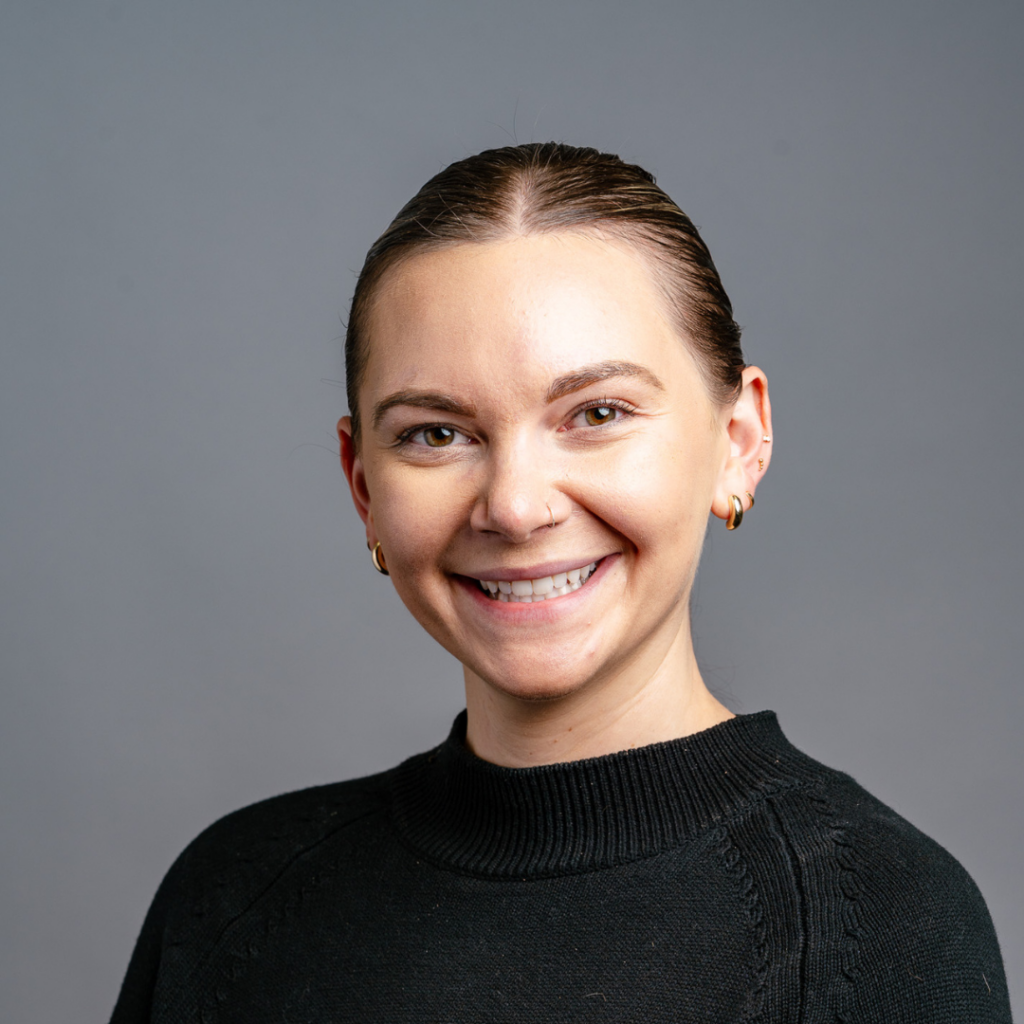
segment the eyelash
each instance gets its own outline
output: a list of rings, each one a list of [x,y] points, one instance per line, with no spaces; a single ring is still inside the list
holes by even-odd
[[[598,408],[613,408],[618,410],[629,416],[636,412],[636,407],[627,402],[617,399],[607,399],[603,398],[587,402],[582,406],[575,410],[569,419],[570,422],[588,411],[588,410]],[[620,418],[618,417],[610,422],[619,422]],[[599,427],[588,425],[592,429],[599,429]]]
[[[614,408],[629,416],[636,412],[636,407],[622,400],[601,398],[589,401],[573,411],[566,422],[571,422],[591,409],[600,408]],[[432,423],[421,423],[408,427],[397,436],[394,443],[394,447],[402,447],[408,444],[413,436],[428,430],[440,428],[449,429],[467,436],[463,431],[451,424],[438,422]],[[585,429],[601,429],[601,427],[589,425]],[[620,418],[616,418],[613,422],[618,422]],[[424,444],[422,447],[431,447]]]
[[[401,432],[396,438],[393,447],[402,447],[409,443],[410,439],[416,434],[435,429],[443,428],[465,435],[465,432],[451,424],[438,422],[433,423],[423,423],[412,426]],[[431,447],[426,445],[420,447]]]

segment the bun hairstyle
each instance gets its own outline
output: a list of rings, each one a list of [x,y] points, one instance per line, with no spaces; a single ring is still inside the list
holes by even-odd
[[[454,163],[429,180],[401,211],[368,252],[354,292],[345,345],[347,395],[355,437],[359,435],[358,396],[369,351],[368,320],[381,281],[388,271],[413,255],[465,243],[494,241],[534,233],[577,232],[628,243],[646,258],[665,297],[678,334],[690,345],[712,399],[723,406],[733,403],[738,395],[744,363],[738,326],[733,319],[731,304],[708,250],[693,223],[643,168],[597,150],[552,142],[519,145],[488,150]]]

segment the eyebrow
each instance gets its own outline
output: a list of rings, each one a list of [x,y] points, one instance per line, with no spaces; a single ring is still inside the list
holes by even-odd
[[[582,367],[561,376],[551,383],[547,393],[547,402],[552,402],[594,384],[615,378],[624,377],[638,379],[658,390],[664,391],[665,387],[654,373],[640,364],[616,361],[607,361]]]
[[[442,392],[413,389],[405,389],[393,393],[375,404],[373,415],[373,424],[376,429],[388,411],[397,406],[408,406],[428,409],[471,418],[476,415],[475,407]]]
[[[607,361],[578,368],[555,379],[549,387],[546,396],[546,401],[550,403],[597,383],[616,378],[626,377],[640,380],[652,387],[664,391],[664,385],[654,373],[642,365],[629,362]],[[443,392],[417,389],[403,389],[387,396],[375,405],[372,419],[374,428],[378,427],[388,411],[399,406],[416,407],[471,418],[477,416],[475,407]]]

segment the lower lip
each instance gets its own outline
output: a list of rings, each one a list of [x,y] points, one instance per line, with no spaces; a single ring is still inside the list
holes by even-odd
[[[482,591],[478,581],[462,576],[453,577],[477,605],[491,615],[502,621],[511,622],[540,622],[551,621],[575,610],[594,587],[598,585],[618,557],[614,554],[602,558],[594,571],[582,586],[568,594],[540,602],[504,602],[490,597]]]

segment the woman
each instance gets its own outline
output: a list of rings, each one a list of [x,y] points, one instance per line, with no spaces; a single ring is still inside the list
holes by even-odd
[[[643,170],[592,150],[549,144],[504,148],[459,161],[427,183],[371,249],[356,288],[346,346],[350,416],[340,421],[341,459],[376,568],[389,577],[412,614],[464,667],[467,707],[444,744],[381,775],[286,795],[237,812],[206,830],[173,865],[150,910],[113,1021],[588,1021],[957,1022],[1010,1020],[1006,986],[992,924],[976,887],[951,856],[850,780],[793,749],[770,712],[736,717],[707,691],[693,652],[687,608],[709,512],[734,530],[750,512],[773,446],[766,376],[744,362],[728,298],[695,227]]]

